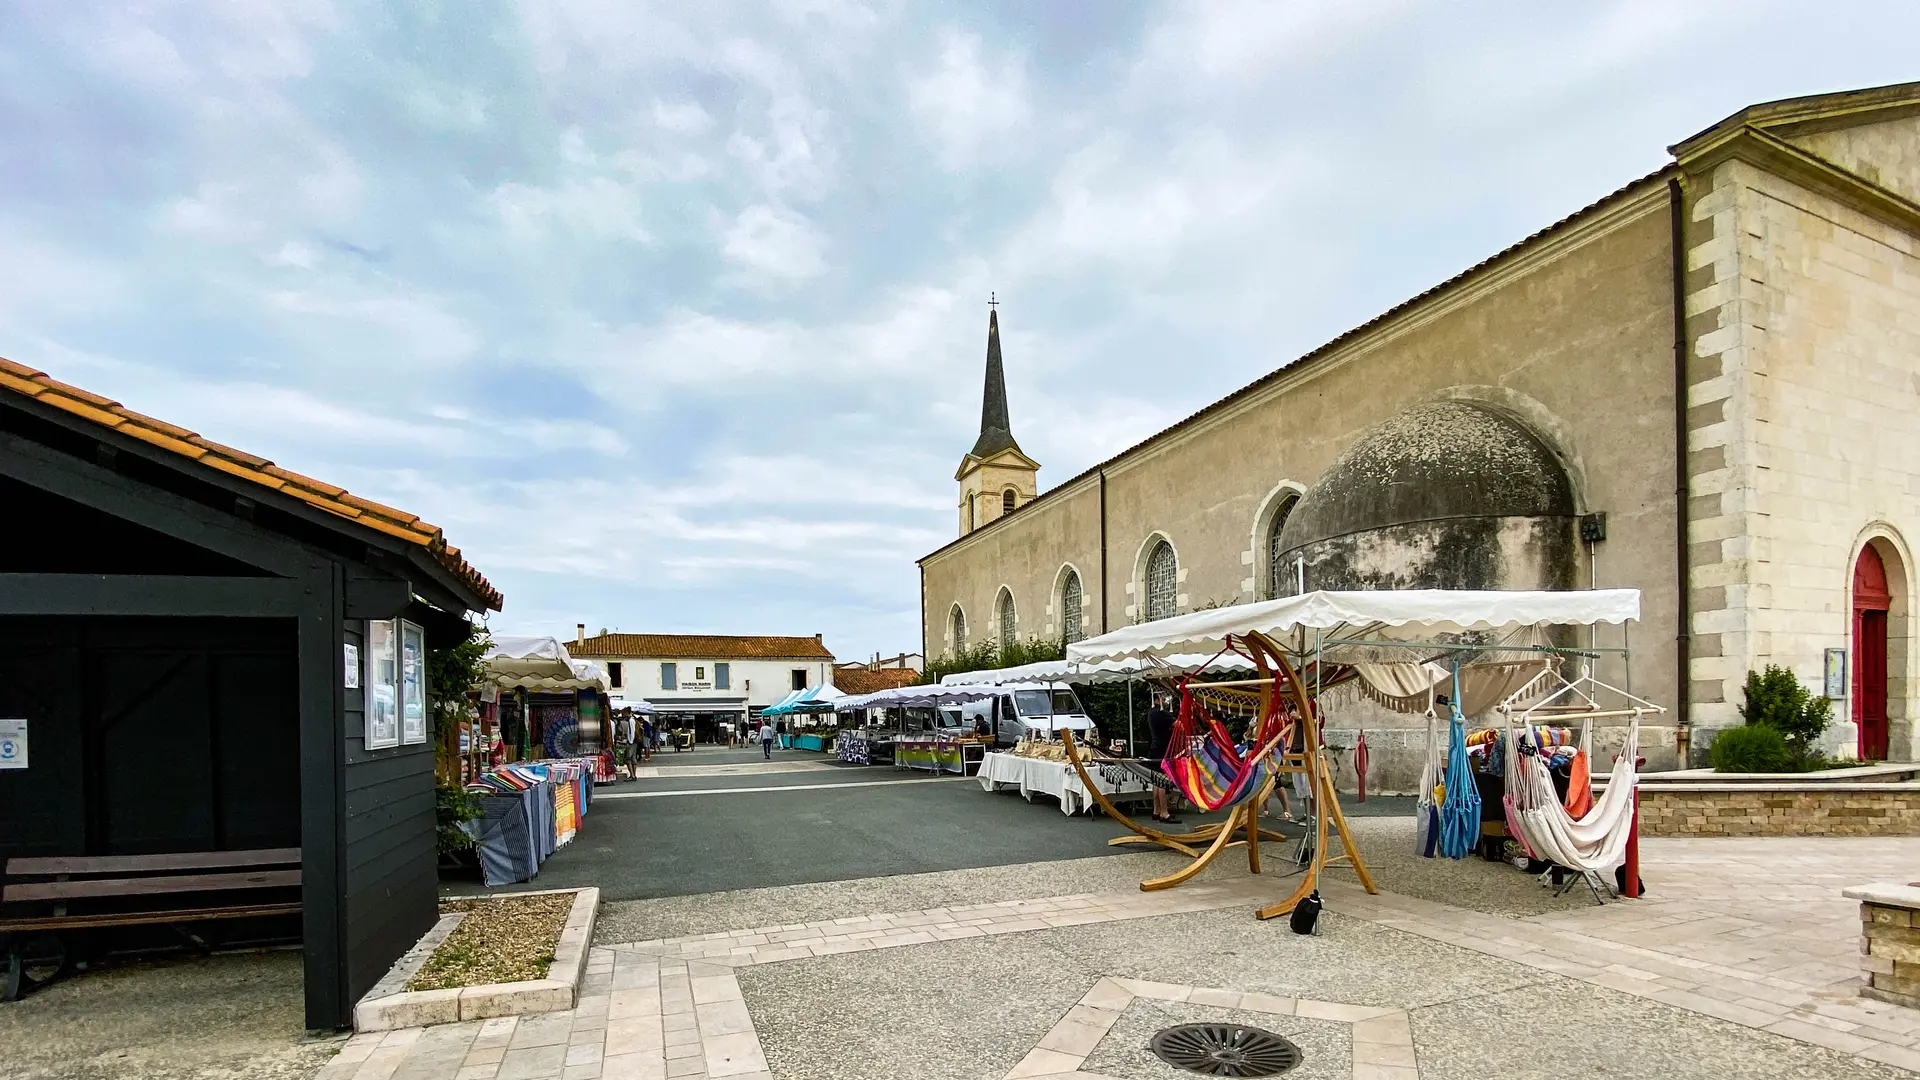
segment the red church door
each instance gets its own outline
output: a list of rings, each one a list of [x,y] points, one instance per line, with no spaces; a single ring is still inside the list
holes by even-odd
[[[1887,687],[1888,619],[1891,597],[1883,562],[1872,546],[1862,549],[1855,568],[1853,645],[1854,653],[1854,682],[1852,695],[1852,715],[1859,731],[1859,755],[1866,760],[1885,760],[1888,752]]]

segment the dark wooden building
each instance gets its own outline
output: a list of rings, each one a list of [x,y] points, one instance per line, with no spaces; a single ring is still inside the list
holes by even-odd
[[[433,641],[460,632],[469,613],[499,608],[502,598],[433,525],[0,359],[0,721],[25,721],[25,768],[0,766],[0,857],[133,855],[298,847],[307,1026],[334,1029],[349,1024],[352,1005],[436,919],[434,762],[424,654]]]

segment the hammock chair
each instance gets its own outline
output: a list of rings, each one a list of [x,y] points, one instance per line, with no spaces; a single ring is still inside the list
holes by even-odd
[[[1293,721],[1280,706],[1264,709],[1247,741],[1248,750],[1243,753],[1217,718],[1210,713],[1183,679],[1180,687],[1181,705],[1162,767],[1183,798],[1208,812],[1234,807],[1266,788],[1274,773],[1273,751],[1291,729]]]
[[[1229,635],[1226,648],[1252,660],[1257,678],[1210,684],[1183,678],[1178,686],[1181,702],[1170,745],[1156,772],[1161,781],[1204,810],[1227,812],[1223,822],[1198,824],[1186,833],[1168,833],[1131,820],[1094,784],[1087,767],[1123,763],[1077,745],[1070,731],[1061,731],[1064,754],[1097,805],[1132,834],[1111,839],[1110,845],[1150,844],[1185,853],[1193,862],[1173,873],[1140,882],[1144,892],[1173,887],[1200,873],[1227,846],[1246,845],[1250,872],[1260,873],[1259,841],[1289,841],[1284,833],[1259,827],[1259,811],[1280,774],[1303,774],[1308,780],[1315,821],[1309,868],[1293,896],[1255,912],[1262,919],[1287,914],[1316,888],[1321,867],[1344,861],[1369,893],[1378,891],[1358,852],[1332,789],[1332,780],[1319,745],[1314,701],[1299,671],[1288,662],[1281,647],[1263,634]],[[1199,699],[1203,695],[1257,712],[1243,750]],[[1324,854],[1330,828],[1336,833],[1344,856],[1331,857]],[[1290,751],[1286,742],[1297,728],[1305,734]],[[1137,769],[1145,763],[1130,761],[1124,767]]]
[[[1553,673],[1543,673],[1542,680],[1560,682],[1559,688],[1520,712],[1503,705],[1508,715],[1506,746],[1506,805],[1510,831],[1531,857],[1574,870],[1584,877],[1599,899],[1601,874],[1623,865],[1634,828],[1633,808],[1637,777],[1641,716],[1664,712],[1664,708],[1594,679],[1585,671],[1572,681]],[[1592,731],[1594,719],[1625,716],[1628,721],[1623,747],[1614,762],[1607,789],[1598,801],[1592,799],[1588,764],[1592,758]],[[1568,793],[1564,801],[1554,787],[1544,751],[1557,741],[1535,721],[1544,717],[1563,722],[1578,718],[1582,721]],[[1604,691],[1624,698],[1628,707],[1609,709],[1602,707],[1598,695]]]
[[[1622,864],[1632,824],[1633,792],[1637,784],[1640,722],[1637,712],[1629,720],[1626,739],[1604,794],[1581,818],[1572,817],[1555,789],[1538,741],[1528,727],[1515,727],[1507,742],[1508,797],[1520,835],[1533,856],[1588,875],[1610,871]],[[1582,751],[1590,754],[1592,720],[1585,720],[1580,740]]]
[[[1423,857],[1443,857],[1459,861],[1479,844],[1481,799],[1471,766],[1465,717],[1460,706],[1461,679],[1457,665],[1453,673],[1454,694],[1450,699],[1435,699],[1430,688],[1427,715],[1427,751],[1416,804],[1416,852]],[[1437,700],[1445,700],[1449,709],[1447,747],[1443,765],[1436,707]]]
[[[1437,855],[1458,861],[1472,851],[1479,841],[1481,801],[1466,745],[1466,722],[1459,703],[1459,672],[1456,664],[1454,671],[1455,694],[1449,701],[1449,744],[1445,775],[1445,798],[1438,810],[1439,828],[1435,848]]]

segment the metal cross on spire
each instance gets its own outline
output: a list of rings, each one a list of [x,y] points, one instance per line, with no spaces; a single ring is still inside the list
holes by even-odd
[[[989,303],[990,309],[997,309],[997,304],[996,293],[990,292],[990,299]]]

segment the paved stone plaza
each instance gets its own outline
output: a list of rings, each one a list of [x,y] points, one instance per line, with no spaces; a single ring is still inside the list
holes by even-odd
[[[1256,879],[1230,859],[1182,889],[1143,894],[1128,882],[1169,864],[1159,853],[964,871],[977,902],[889,912],[866,912],[867,881],[834,885],[848,916],[737,923],[731,929],[598,944],[579,1006],[570,1012],[352,1037],[319,1075],[325,1080],[509,1080],[683,1077],[1168,1077],[1180,1075],[1142,1052],[1143,1036],[1168,1023],[1210,1018],[1251,1023],[1291,1036],[1308,1055],[1297,1076],[1385,1079],[1525,1077],[1577,1072],[1674,1077],[1891,1077],[1920,1067],[1920,1014],[1856,997],[1859,917],[1840,887],[1897,874],[1920,858],[1920,840],[1648,840],[1644,857],[1653,892],[1643,902],[1574,906],[1516,917],[1332,882],[1321,934],[1305,939],[1249,914],[1285,886],[1275,869]],[[699,897],[707,918],[769,910],[782,889]],[[1516,872],[1472,861],[1451,867],[1463,892]],[[1077,888],[1049,894],[1035,886],[1051,877]]]

